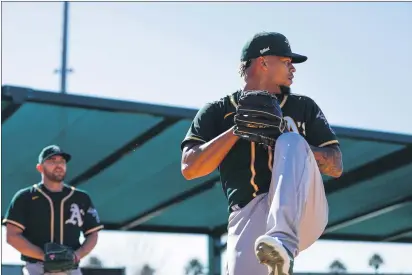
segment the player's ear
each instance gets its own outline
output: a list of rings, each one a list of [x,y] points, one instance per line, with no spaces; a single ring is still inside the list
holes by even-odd
[[[267,65],[266,61],[263,57],[259,57],[259,62],[261,66],[261,67],[263,70],[267,70]]]
[[[41,164],[37,164],[36,167],[36,168],[39,173],[43,173],[43,166]]]

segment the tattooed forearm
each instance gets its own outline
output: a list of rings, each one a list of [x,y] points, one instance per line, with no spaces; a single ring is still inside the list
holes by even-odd
[[[343,170],[342,155],[338,145],[323,147],[318,147],[310,146],[313,152],[316,160],[318,164],[319,169],[321,173],[329,176],[337,178],[341,176]]]

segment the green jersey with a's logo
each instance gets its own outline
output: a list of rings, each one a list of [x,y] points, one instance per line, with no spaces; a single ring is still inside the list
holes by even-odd
[[[229,203],[229,211],[235,210],[239,207],[243,207],[255,197],[259,194],[268,192],[272,174],[273,158],[273,151],[262,146],[242,139],[240,139],[229,152],[220,165],[219,169],[222,186]],[[320,107],[309,97],[295,94],[278,96],[284,117],[287,121],[289,130],[298,133],[305,138],[310,145],[321,147],[332,144],[338,144],[337,137],[327,121]],[[201,108],[196,115],[184,139],[181,144],[181,150],[187,143],[206,143],[231,128],[234,124],[234,117],[240,92],[239,91],[220,99],[220,100],[208,103]]]
[[[70,186],[65,185],[61,192],[51,192],[42,184],[36,184],[32,186],[18,191],[13,198],[6,213],[3,223],[5,224],[9,223],[15,225],[23,230],[23,236],[33,244],[43,249],[45,243],[52,242],[66,245],[75,250],[81,246],[79,239],[81,232],[86,236],[103,228],[97,212],[89,195],[85,192]],[[21,254],[21,260],[29,262],[35,262],[39,261]]]

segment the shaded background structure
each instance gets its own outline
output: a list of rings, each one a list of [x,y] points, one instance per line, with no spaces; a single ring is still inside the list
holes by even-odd
[[[67,182],[90,193],[107,230],[189,233],[207,234],[210,238],[209,252],[210,266],[215,268],[214,274],[220,274],[220,252],[225,247],[220,238],[226,233],[227,206],[216,171],[205,178],[188,181],[180,173],[180,144],[197,110],[192,109],[42,91],[24,87],[2,86],[2,160],[7,160],[2,163],[2,216],[15,191],[28,185],[38,183],[38,173],[32,168],[35,164],[39,149],[49,144],[59,144],[72,154],[74,161],[70,165]],[[325,186],[330,206],[329,225],[321,239],[387,242],[412,242],[411,214],[412,210],[412,186],[408,180],[412,175],[412,136],[340,127],[334,127],[340,141],[345,164],[343,176],[339,179],[325,178]]]

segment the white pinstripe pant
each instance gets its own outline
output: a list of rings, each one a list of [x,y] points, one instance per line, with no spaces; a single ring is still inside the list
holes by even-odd
[[[228,224],[227,255],[227,275],[268,275],[268,270],[266,266],[259,263],[255,255],[254,245],[257,238],[262,235],[267,235],[279,238],[289,251],[296,256],[302,251],[311,246],[322,234],[327,224],[329,208],[324,189],[322,178],[312,151],[306,141],[298,133],[285,133],[277,141],[274,156],[271,185],[268,193],[258,195],[243,208],[232,212],[229,217]]]
[[[78,269],[66,272],[52,273],[44,273],[43,268],[43,264],[40,262],[36,263],[26,263],[26,264],[23,268],[23,275],[83,275],[79,267]]]

